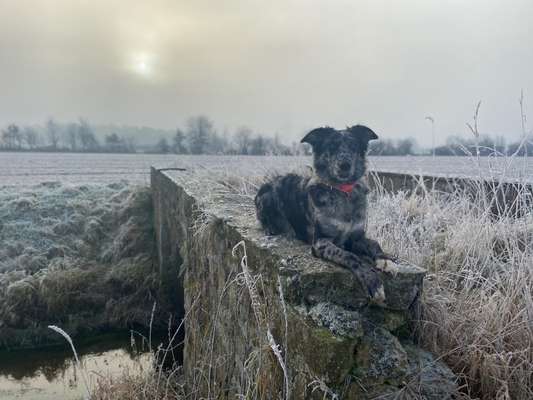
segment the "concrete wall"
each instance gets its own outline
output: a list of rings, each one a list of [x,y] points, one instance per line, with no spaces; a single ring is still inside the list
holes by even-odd
[[[162,282],[182,302],[185,325],[184,366],[187,387],[198,398],[218,399],[235,397],[270,399],[318,399],[335,394],[344,399],[394,398],[397,394],[418,393],[429,399],[448,399],[456,389],[455,378],[446,366],[415,345],[409,322],[417,308],[425,271],[414,266],[389,264],[380,274],[385,286],[386,306],[380,307],[370,304],[364,290],[350,272],[335,265],[312,257],[307,244],[282,237],[266,237],[258,227],[252,200],[236,194],[214,192],[213,188],[200,184],[185,171],[159,171],[151,169]]]
[[[409,174],[375,171],[368,175],[370,186],[374,189],[378,188],[388,192],[396,192],[400,190],[420,193],[426,190],[436,190],[445,193],[460,191],[468,195],[473,200],[480,201],[488,206],[494,215],[520,215],[524,210],[532,208],[533,202],[533,185],[508,181],[503,182],[494,180],[454,177],[439,177],[416,174]]]

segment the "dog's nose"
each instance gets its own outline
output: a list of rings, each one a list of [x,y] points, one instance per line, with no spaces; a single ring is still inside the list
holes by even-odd
[[[346,171],[350,169],[350,165],[351,166],[349,162],[341,162],[339,166],[341,170]]]

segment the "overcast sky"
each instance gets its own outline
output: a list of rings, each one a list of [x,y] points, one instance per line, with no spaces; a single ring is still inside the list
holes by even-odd
[[[114,0],[0,0],[0,123],[42,123],[49,115],[67,121],[82,116],[97,124],[112,123],[174,128],[191,115],[205,114],[212,118],[220,129],[245,125],[264,133],[277,133],[286,138],[297,138],[307,129],[325,124],[339,127],[359,123],[366,123],[384,138],[415,137],[423,144],[430,144],[430,125],[424,116],[433,115],[438,136],[456,133],[468,136],[465,123],[470,121],[477,101],[481,99],[480,126],[482,133],[507,133],[510,140],[520,136],[519,90],[524,89],[527,106],[533,114],[533,0],[247,0]]]

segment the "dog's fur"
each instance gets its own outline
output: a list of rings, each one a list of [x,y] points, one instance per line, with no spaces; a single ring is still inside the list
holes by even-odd
[[[384,300],[383,288],[374,267],[376,258],[386,258],[378,243],[365,237],[365,230],[368,187],[361,181],[366,171],[366,154],[369,140],[377,139],[377,135],[366,126],[357,125],[341,131],[326,127],[312,130],[302,139],[302,143],[308,143],[313,147],[314,165],[314,176],[307,177],[294,174],[279,176],[262,185],[255,198],[257,216],[262,226],[269,235],[290,234],[313,245],[311,250],[315,256],[331,261],[351,270],[367,289],[370,296],[377,300]],[[338,189],[347,184],[354,184],[351,192]]]

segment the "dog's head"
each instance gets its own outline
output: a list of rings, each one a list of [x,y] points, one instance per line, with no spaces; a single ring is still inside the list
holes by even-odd
[[[372,130],[365,126],[360,125],[356,125],[343,130],[338,130],[328,127],[318,128],[311,131],[300,141],[303,143],[308,143],[313,147],[314,165],[315,172],[319,178],[328,183],[335,184],[349,183],[357,181],[364,175],[366,167],[366,154],[368,147],[368,141],[379,138]]]

